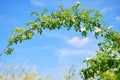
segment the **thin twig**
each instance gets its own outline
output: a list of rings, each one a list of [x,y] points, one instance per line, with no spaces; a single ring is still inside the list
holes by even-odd
[[[0,54],[1,57],[3,55],[5,51],[9,46],[7,46]]]

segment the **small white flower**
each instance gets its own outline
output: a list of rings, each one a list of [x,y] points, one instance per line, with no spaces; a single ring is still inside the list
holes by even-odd
[[[37,23],[33,23],[36,25],[37,25]]]
[[[111,44],[110,48],[114,47],[112,46]]]
[[[30,28],[32,29],[34,27],[31,26]]]
[[[97,27],[95,27],[95,32],[97,33],[101,31],[101,29]]]
[[[95,80],[93,78],[89,78],[88,80]]]
[[[108,26],[109,31],[111,29],[112,29],[113,26]]]
[[[112,72],[111,76],[115,76]]]
[[[82,33],[84,31],[86,31],[86,29],[87,28],[83,27],[81,29]]]
[[[73,22],[76,22],[74,21],[76,20],[72,19]]]
[[[112,58],[114,55],[115,54],[111,54]]]
[[[115,54],[115,51],[113,49],[112,53]]]
[[[92,58],[87,57],[86,59],[87,61],[91,59]]]
[[[76,5],[80,5],[80,2],[76,2]]]
[[[113,49],[111,56],[115,56],[115,51]]]

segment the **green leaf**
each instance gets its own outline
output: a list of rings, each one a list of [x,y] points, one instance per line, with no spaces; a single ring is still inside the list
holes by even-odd
[[[5,54],[9,55],[10,54],[12,53],[14,49],[12,48],[8,48],[5,52]]]
[[[38,12],[34,11],[32,11],[31,14],[32,16],[33,14],[37,16],[40,14]]]
[[[59,5],[60,8],[63,12],[64,10],[64,6],[63,5]]]
[[[42,16],[47,12],[49,11],[46,9],[45,8],[42,12]]]
[[[81,33],[83,37],[86,37],[87,36],[87,32],[85,31],[84,31]]]
[[[32,25],[32,21],[27,22],[26,23],[25,22],[26,26]]]

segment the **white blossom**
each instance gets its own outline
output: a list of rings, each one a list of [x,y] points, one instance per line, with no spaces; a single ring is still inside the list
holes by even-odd
[[[93,78],[89,78],[88,80],[95,80]]]
[[[115,51],[113,49],[111,56],[115,56]]]
[[[87,28],[83,27],[81,29],[82,33],[84,31],[86,31],[86,29]]]
[[[113,49],[112,53],[115,54],[115,51]]]
[[[86,59],[87,61],[91,59],[92,58],[86,57]]]
[[[95,32],[97,33],[101,31],[101,29],[97,27],[95,27]]]
[[[30,28],[32,29],[34,27],[31,26]]]
[[[73,22],[76,22],[74,21],[76,20],[72,19]]]
[[[80,2],[76,2],[76,5],[80,5]]]
[[[107,30],[108,28],[109,30],[112,29],[113,26],[108,26]]]

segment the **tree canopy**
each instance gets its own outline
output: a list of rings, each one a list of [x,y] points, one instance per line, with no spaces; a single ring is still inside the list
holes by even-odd
[[[47,14],[48,10],[46,9],[44,9],[41,13],[34,11],[30,14],[32,15],[36,15],[36,19],[33,21],[26,22],[26,26],[29,26],[29,28],[15,27],[17,28],[12,31],[12,35],[9,39],[7,47],[5,51],[5,54],[11,54],[13,51],[12,45],[20,43],[26,40],[30,40],[34,36],[35,32],[39,33],[41,36],[45,29],[51,30],[60,29],[63,27],[64,27],[68,30],[72,29],[73,27],[76,32],[80,32],[83,37],[87,37],[87,35],[89,32],[93,32],[96,39],[99,37],[103,37],[104,38],[103,42],[99,43],[98,42],[99,50],[96,51],[96,57],[90,58],[87,59],[83,61],[86,65],[87,67],[80,70],[80,73],[83,79],[86,80],[90,79],[91,78],[96,78],[100,80],[119,80],[120,76],[120,60],[119,56],[120,52],[120,35],[119,33],[112,30],[112,26],[104,26],[104,21],[100,18],[102,18],[102,16],[98,10],[91,9],[87,10],[85,9],[81,9],[82,5],[83,6],[80,2],[76,2],[76,4],[69,9],[65,9],[64,6],[60,5],[59,7],[61,11],[56,12],[52,12],[49,14]],[[83,26],[85,27],[82,27]],[[106,77],[107,76],[109,77]]]

